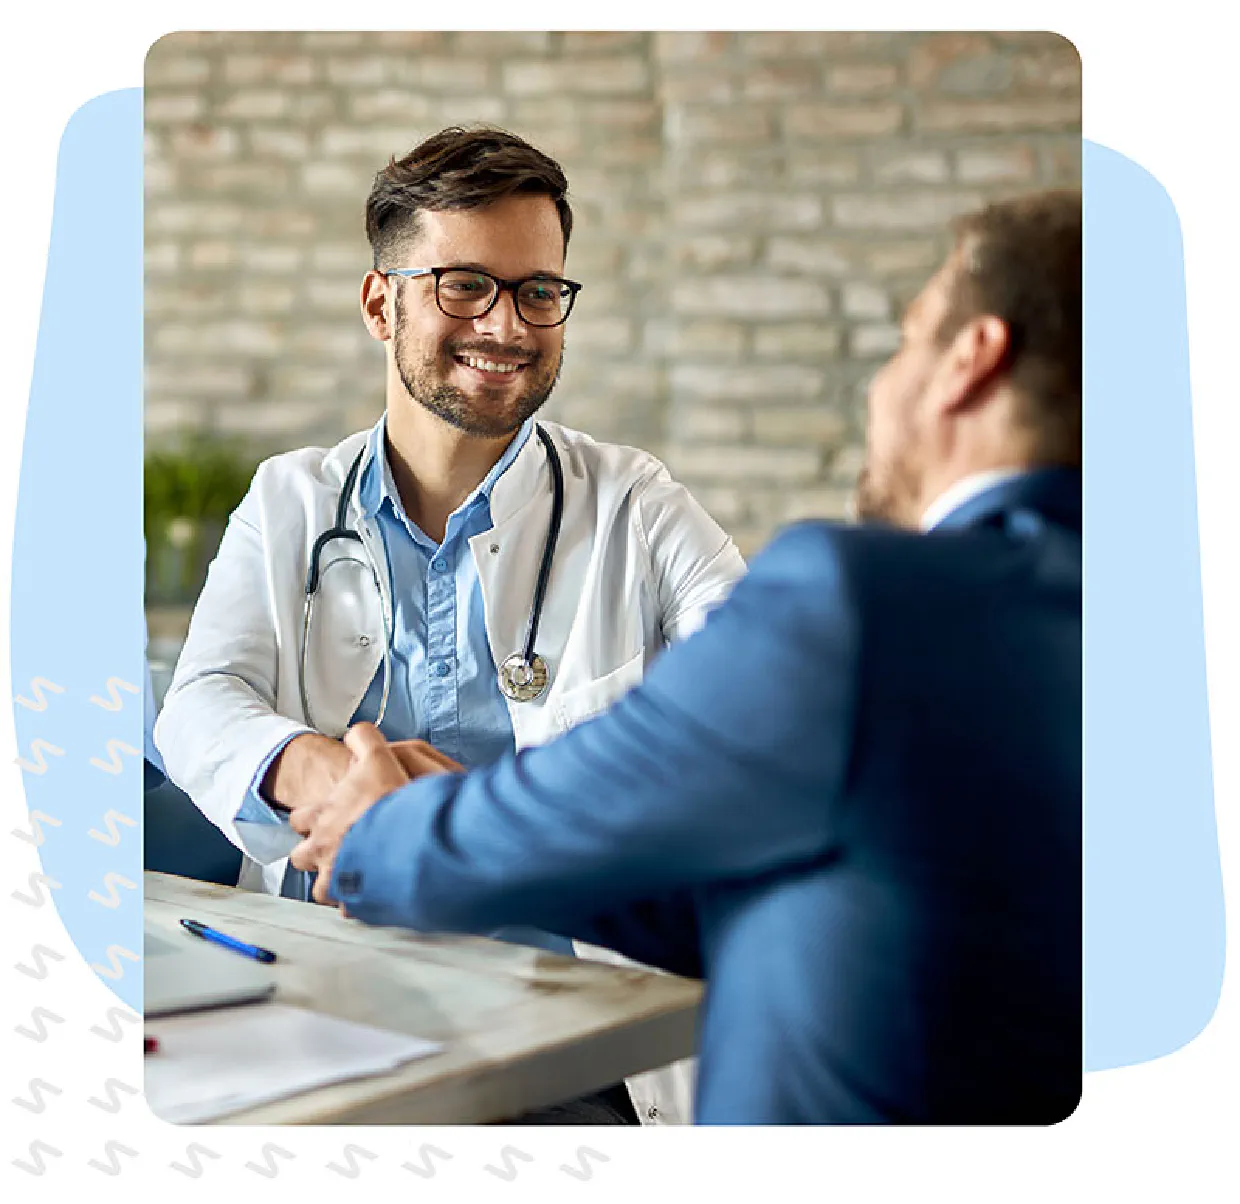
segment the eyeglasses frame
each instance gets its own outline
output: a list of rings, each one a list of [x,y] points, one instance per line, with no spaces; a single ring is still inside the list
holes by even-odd
[[[471,321],[485,316],[492,311],[504,292],[511,293],[516,314],[526,325],[539,329],[552,329],[565,323],[572,311],[577,295],[582,288],[582,284],[562,277],[536,274],[517,280],[507,280],[485,270],[470,267],[452,266],[379,270],[384,277],[395,276],[406,279],[415,279],[433,275],[435,282],[434,294],[437,307],[445,316],[461,321]],[[439,296],[440,281],[445,272],[469,272],[486,277],[496,283],[496,290],[489,304],[481,312],[465,317],[449,313],[444,307]],[[568,286],[570,291],[568,304],[562,317],[556,322],[547,324],[529,321],[520,308],[517,290],[530,281],[544,281]]]

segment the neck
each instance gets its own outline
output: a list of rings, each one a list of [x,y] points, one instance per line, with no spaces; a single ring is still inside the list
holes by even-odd
[[[399,398],[389,398],[386,428],[386,451],[395,485],[406,515],[435,542],[442,542],[448,518],[477,487],[502,456],[514,436],[510,434],[494,439],[471,435],[454,428],[410,398],[402,389]]]

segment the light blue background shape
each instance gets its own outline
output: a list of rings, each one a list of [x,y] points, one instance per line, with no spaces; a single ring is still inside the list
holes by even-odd
[[[1213,800],[1197,524],[1183,252],[1178,219],[1167,193],[1143,168],[1109,149],[1085,143],[1084,484],[1084,753],[1084,997],[1086,1066],[1092,1070],[1131,1064],[1167,1054],[1193,1039],[1208,1023],[1220,996],[1225,950],[1224,909]]]
[[[1085,349],[1085,570],[1085,1065],[1090,1070],[1135,1063],[1173,1052],[1204,1028],[1218,1001],[1224,954],[1222,889],[1213,810],[1195,502],[1182,254],[1175,210],[1156,180],[1120,155],[1085,142],[1086,232]],[[63,757],[45,753],[46,773],[25,773],[29,806],[62,822],[44,826],[43,865],[61,887],[51,892],[71,937],[88,961],[103,965],[118,996],[133,1008],[141,1005],[140,974],[116,948],[141,952],[139,891],[105,881],[109,873],[141,883],[139,828],[118,826],[115,846],[94,838],[109,808],[141,821],[140,758],[119,751],[120,774],[105,773],[109,739],[142,748],[141,695],[117,691],[122,709],[105,711],[108,677],[142,685],[142,97],[138,89],[98,97],[74,114],[62,142],[44,305],[27,426],[13,555],[12,652],[14,694],[38,702],[29,683],[40,676],[64,688],[40,711],[14,706],[19,743],[30,765],[37,739],[64,749]]]

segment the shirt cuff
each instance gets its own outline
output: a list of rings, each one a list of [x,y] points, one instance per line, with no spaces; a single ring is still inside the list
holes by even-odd
[[[262,761],[251,782],[249,791],[244,797],[234,818],[239,821],[279,824],[286,822],[287,817],[283,812],[277,811],[261,793],[261,785],[272,763],[290,741],[305,732],[298,731],[290,734],[280,741]]]

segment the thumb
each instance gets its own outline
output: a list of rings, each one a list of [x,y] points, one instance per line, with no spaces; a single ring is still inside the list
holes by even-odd
[[[344,737],[344,743],[356,759],[361,759],[388,747],[387,741],[378,728],[369,723],[359,723],[348,730]]]

